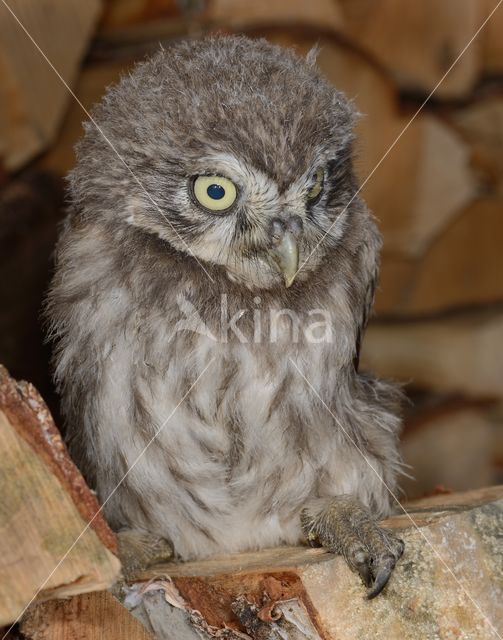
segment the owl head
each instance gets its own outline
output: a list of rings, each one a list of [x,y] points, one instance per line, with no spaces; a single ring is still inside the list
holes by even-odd
[[[94,122],[85,125],[86,133],[77,148],[78,165],[71,176],[71,197],[82,214],[102,219],[116,228],[126,226],[140,234],[156,234],[167,246],[250,288],[287,287],[309,279],[338,243],[343,242],[352,208],[358,206],[358,198],[348,206],[356,188],[351,165],[352,109],[348,100],[319,74],[313,54],[305,58],[262,40],[252,40],[242,37],[218,36],[180,43],[140,64],[109,91],[93,113]]]

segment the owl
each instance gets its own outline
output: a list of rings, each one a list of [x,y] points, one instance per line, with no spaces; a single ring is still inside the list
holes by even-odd
[[[104,95],[76,148],[77,162],[68,179],[69,210],[57,247],[55,273],[48,297],[47,312],[55,356],[55,378],[61,396],[69,450],[103,503],[107,518],[117,533],[126,572],[172,554],[180,561],[305,541],[344,556],[350,567],[361,575],[370,598],[382,591],[403,551],[403,542],[377,522],[390,512],[390,497],[400,470],[398,396],[394,386],[358,371],[359,345],[373,301],[381,236],[360,195],[352,164],[354,110],[348,99],[321,76],[313,52],[305,58],[264,41],[223,35],[178,43],[143,62]]]

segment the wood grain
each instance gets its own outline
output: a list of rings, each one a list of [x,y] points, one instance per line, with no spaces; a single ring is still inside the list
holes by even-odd
[[[2,497],[0,514],[0,624],[6,624],[15,620],[32,598],[43,599],[103,589],[111,585],[119,575],[120,563],[113,553],[115,549],[115,538],[100,514],[98,503],[67,454],[66,449],[47,409],[34,387],[25,383],[17,383],[9,377],[5,369],[0,366],[0,482]]]
[[[32,640],[153,640],[153,636],[107,591],[96,593],[79,595],[68,600],[53,601],[42,604],[32,608],[24,620],[22,626],[23,633]]]

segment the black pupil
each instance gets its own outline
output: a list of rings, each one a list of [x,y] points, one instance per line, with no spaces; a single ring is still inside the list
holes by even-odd
[[[223,198],[225,194],[225,190],[221,185],[215,184],[210,184],[207,189],[207,193],[209,197],[215,200],[219,200]]]

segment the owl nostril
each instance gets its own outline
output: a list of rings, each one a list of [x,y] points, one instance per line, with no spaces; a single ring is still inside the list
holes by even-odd
[[[271,235],[274,240],[279,240],[288,229],[297,239],[303,231],[303,220],[298,216],[295,215],[287,218],[273,218],[271,222]]]
[[[274,240],[279,240],[283,235],[286,229],[286,226],[283,220],[278,218],[274,218],[271,222],[271,235]]]
[[[298,238],[301,233],[302,233],[303,229],[303,223],[302,219],[298,216],[295,215],[289,218],[287,223],[288,225],[288,229],[292,232],[294,236]]]

